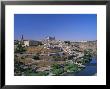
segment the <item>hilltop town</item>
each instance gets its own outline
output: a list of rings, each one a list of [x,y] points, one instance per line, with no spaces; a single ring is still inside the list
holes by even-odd
[[[77,72],[82,70],[86,67],[85,64],[90,62],[92,58],[97,56],[97,41],[68,41],[56,40],[55,37],[51,37],[49,36],[44,39],[41,41],[32,40],[28,40],[24,39],[23,34],[20,40],[14,40],[14,75],[17,76],[57,76],[61,75],[61,76],[66,73],[71,72]]]

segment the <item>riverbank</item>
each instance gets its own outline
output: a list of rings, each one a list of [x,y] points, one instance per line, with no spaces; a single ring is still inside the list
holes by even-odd
[[[97,60],[94,58],[92,58],[92,61],[86,65],[85,69],[84,69],[81,71],[74,73],[66,73],[62,75],[65,76],[97,76]]]

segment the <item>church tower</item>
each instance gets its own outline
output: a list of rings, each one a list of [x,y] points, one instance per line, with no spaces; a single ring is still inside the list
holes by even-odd
[[[24,42],[24,38],[22,34],[21,39],[21,43],[23,46]]]

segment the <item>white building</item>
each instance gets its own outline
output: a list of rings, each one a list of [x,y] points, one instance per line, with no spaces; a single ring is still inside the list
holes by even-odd
[[[21,44],[23,45],[21,46],[36,46],[42,43],[40,41],[30,40],[24,40],[23,34],[21,37],[21,41],[18,42]],[[15,42],[16,42],[16,41],[15,40]]]
[[[23,41],[24,45],[25,46],[30,46],[30,41],[29,40],[25,40]]]
[[[49,36],[45,38],[47,39],[46,40],[52,41],[55,40],[55,37],[51,37]]]
[[[23,40],[24,47],[25,46],[35,46],[39,45],[40,42],[39,41],[29,40]]]

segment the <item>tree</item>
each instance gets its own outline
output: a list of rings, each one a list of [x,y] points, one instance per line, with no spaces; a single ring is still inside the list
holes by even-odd
[[[69,55],[68,58],[68,60],[74,60],[72,59],[76,56],[72,55]]]
[[[39,56],[37,55],[32,57],[34,58],[32,59],[36,60],[40,60]]]
[[[63,68],[58,68],[60,69],[52,69],[52,73],[56,75],[57,76],[61,75],[64,71]]]
[[[54,69],[56,69],[60,68],[60,65],[56,63],[52,65],[53,70]]]
[[[61,59],[60,55],[54,55],[53,58],[54,61],[60,61]]]
[[[71,42],[69,41],[63,41],[66,43],[67,43],[69,46]]]
[[[67,64],[66,65],[64,69],[66,72],[77,72],[79,68],[77,64],[69,63]]]
[[[92,49],[87,49],[89,50],[84,50],[84,55],[82,60],[81,61],[82,64],[85,64],[90,62],[92,58]]]
[[[17,44],[17,46],[15,50],[15,53],[19,53],[27,51],[26,50],[26,48],[21,45],[23,44]]]
[[[59,65],[61,64],[53,64],[51,68],[52,68],[51,71],[51,72],[57,76],[62,74],[64,71],[64,69]]]

